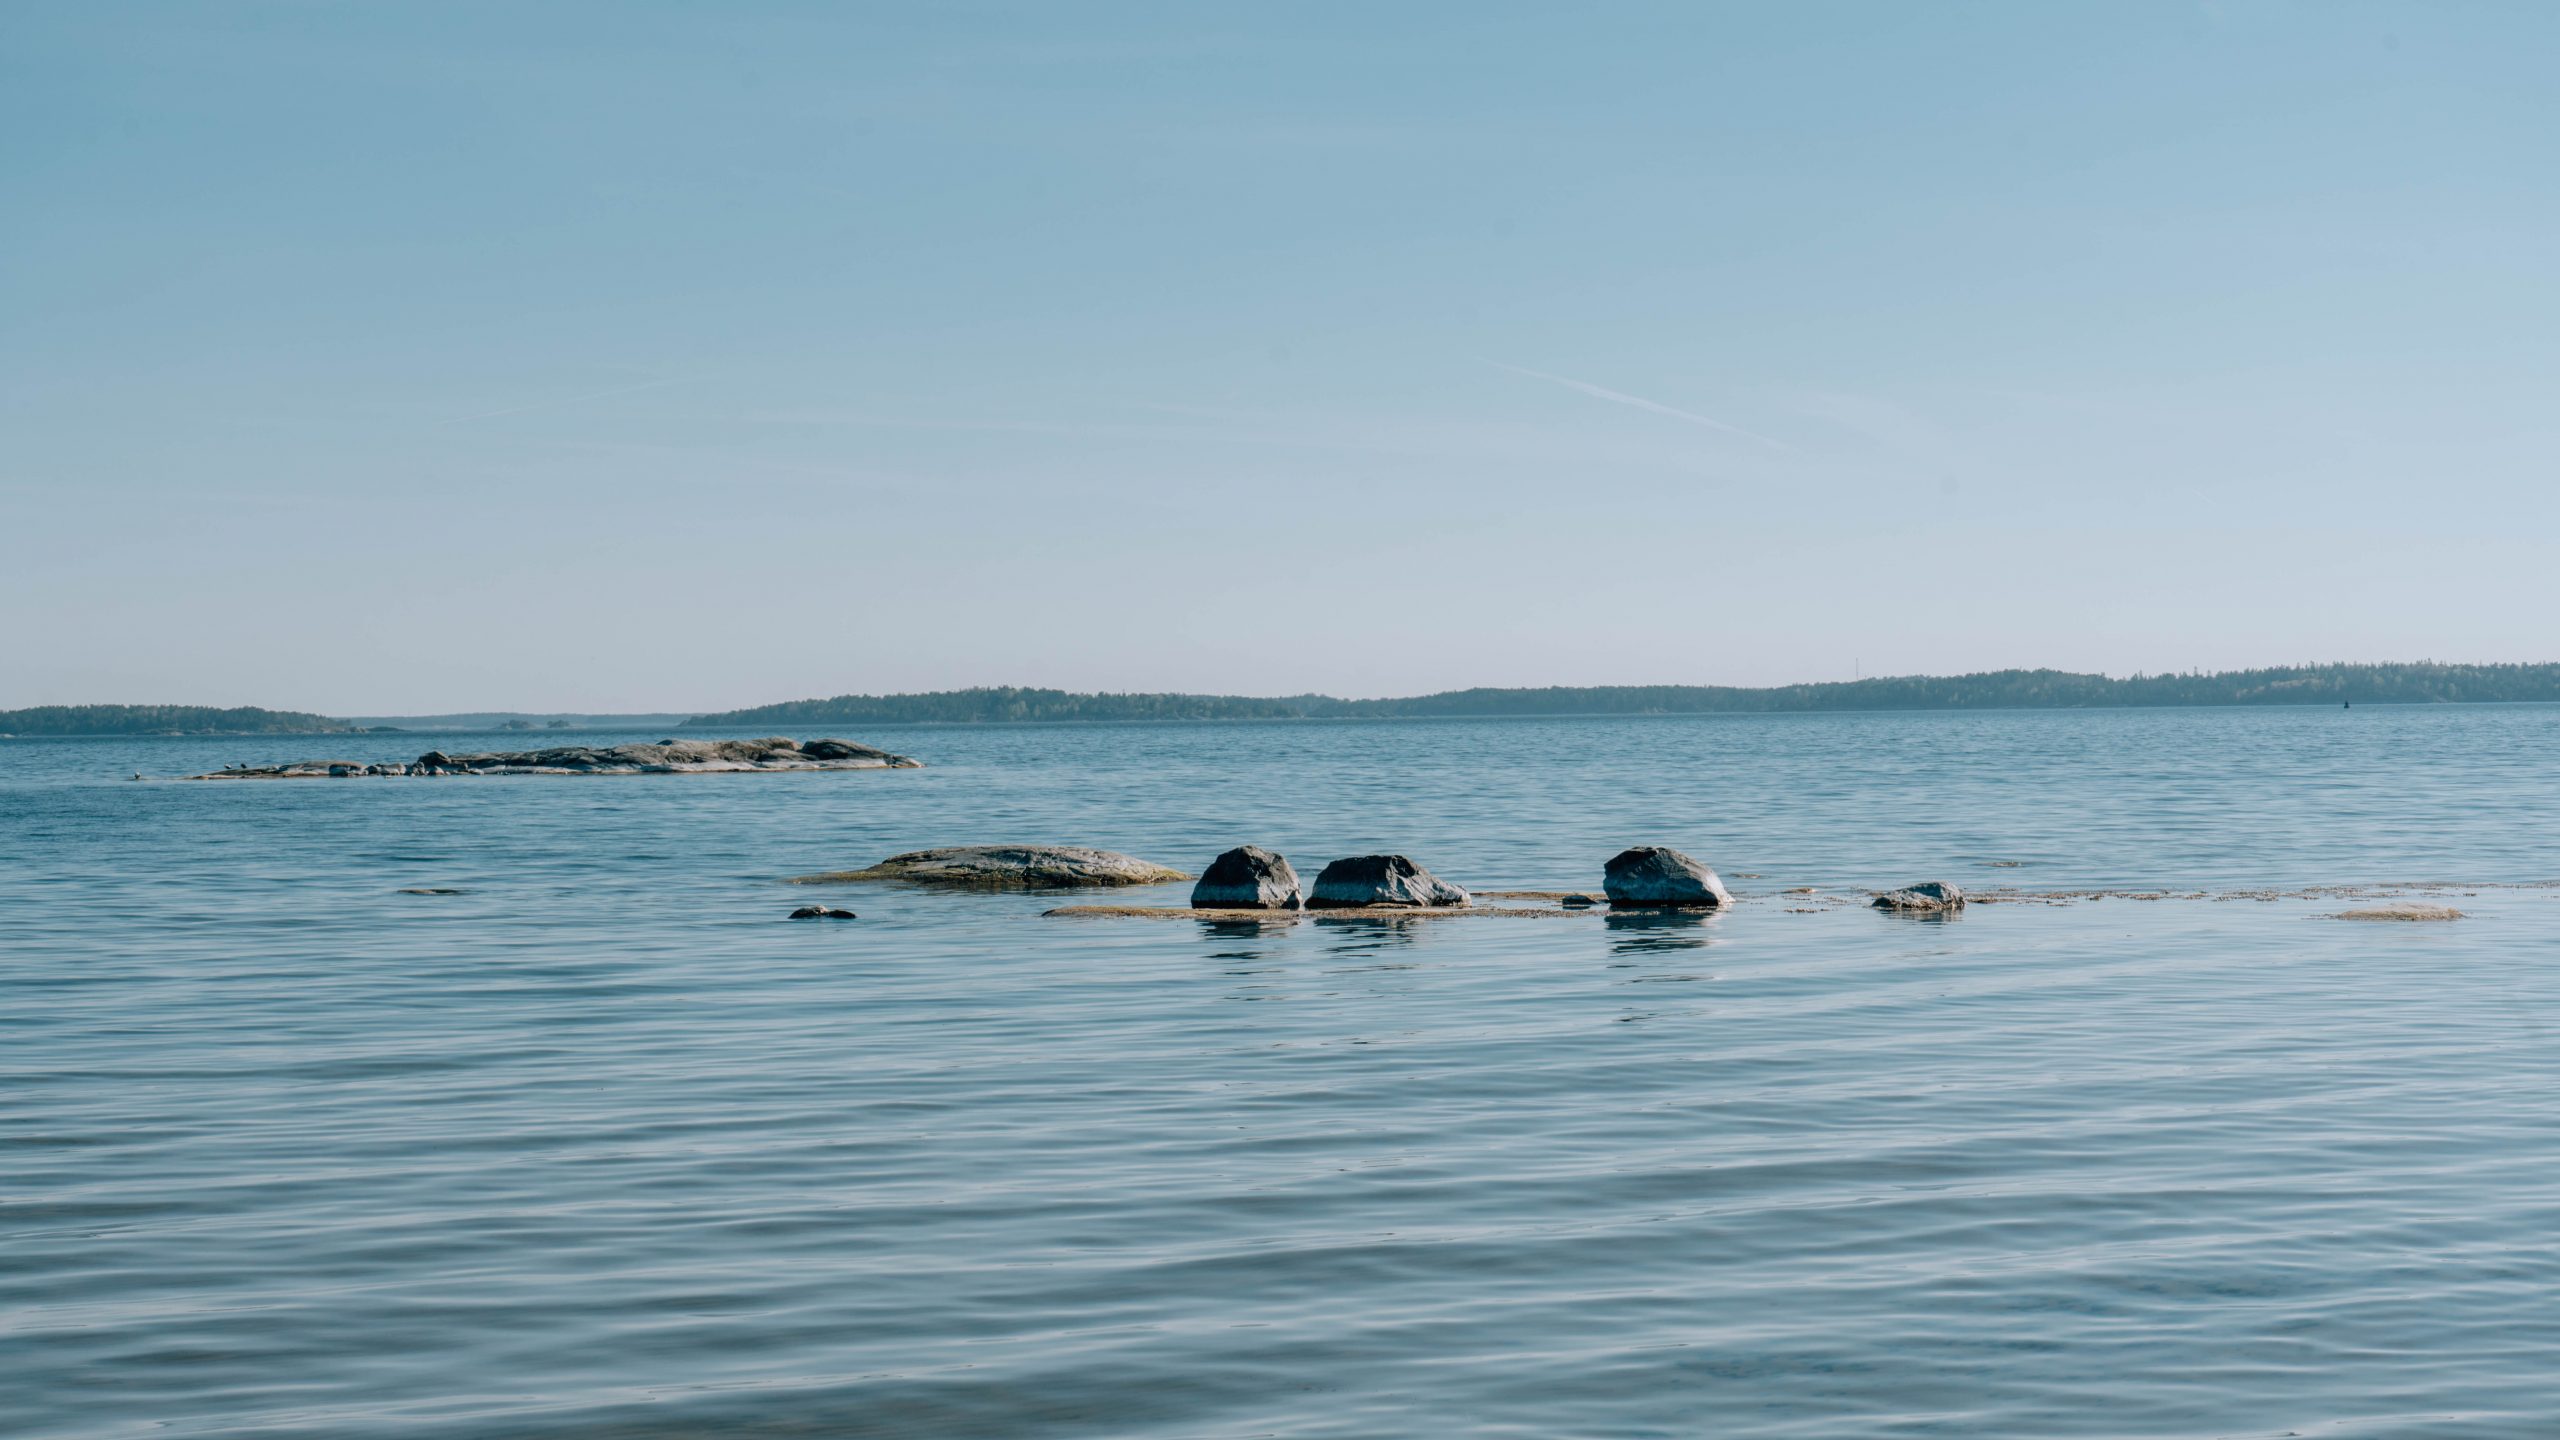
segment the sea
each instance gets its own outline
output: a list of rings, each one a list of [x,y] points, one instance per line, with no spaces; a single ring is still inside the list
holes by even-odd
[[[2560,707],[2444,706],[879,728],[835,733],[919,757],[924,769],[849,773],[185,782],[225,764],[666,738],[657,731],[0,741],[0,1434],[21,1440],[163,1437],[2192,1437],[2560,1437]],[[1739,901],[1722,914],[1216,920],[1047,916],[1068,898],[786,884],[924,846],[1001,842],[1097,845],[1188,869],[1251,842],[1297,864],[1391,850],[1472,889],[1593,890],[1616,850],[1666,843],[1717,868]],[[1869,909],[1871,893],[1932,879],[1990,898],[1940,921]],[[2453,922],[2370,923],[2336,917],[2396,897],[2459,908]],[[813,899],[857,910],[855,921],[786,920]],[[1180,906],[1178,885],[1109,898]]]

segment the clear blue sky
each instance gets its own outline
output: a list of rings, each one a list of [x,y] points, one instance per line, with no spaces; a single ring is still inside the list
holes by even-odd
[[[1242,692],[1413,693],[1468,684],[1755,683],[2042,664],[2119,672],[2330,659],[2560,657],[2560,5],[2326,3],[1503,5],[10,5],[0,30],[0,702],[256,703],[350,713],[476,708],[671,709],[985,683]]]

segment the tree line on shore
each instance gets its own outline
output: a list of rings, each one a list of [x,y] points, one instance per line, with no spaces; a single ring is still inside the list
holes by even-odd
[[[1955,676],[1905,676],[1760,688],[1690,685],[1465,689],[1409,698],[1353,700],[1318,695],[1248,697],[1169,693],[1084,693],[1016,687],[803,700],[698,716],[686,724],[701,727],[1172,720],[1627,715],[1854,711],[2525,702],[2560,702],[2560,664],[2338,664],[2116,677],[2046,669],[1997,671]]]
[[[1690,685],[1465,689],[1407,698],[1354,700],[1318,695],[1254,697],[1176,693],[1083,693],[1015,686],[802,700],[697,716],[683,723],[694,728],[766,727],[783,730],[889,724],[1396,718],[2301,705],[2560,702],[2560,664],[2421,664],[2334,664],[2116,677],[2045,669],[2017,669],[1953,676],[1905,676],[1760,688]],[[0,711],[0,736],[348,733],[362,728],[352,722],[305,712],[167,705],[75,705]]]
[[[352,723],[315,714],[248,707],[107,704],[42,706],[0,712],[0,736],[53,736],[299,734],[347,733],[358,729]]]

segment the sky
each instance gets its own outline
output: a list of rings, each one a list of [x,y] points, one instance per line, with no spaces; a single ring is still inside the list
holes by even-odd
[[[1002,684],[1259,694],[1412,694],[1471,685],[1773,683],[2037,665],[2121,673],[2331,660],[2560,658],[2560,6],[2537,3],[938,5],[561,3],[7,5],[0,24],[0,703],[248,703],[342,714],[716,709],[820,695]]]

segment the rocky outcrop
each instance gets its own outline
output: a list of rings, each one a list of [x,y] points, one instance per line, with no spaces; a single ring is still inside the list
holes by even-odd
[[[1925,882],[1877,896],[1872,903],[1873,908],[1903,912],[1926,913],[1941,913],[1962,909],[1967,903],[1963,890],[1955,886],[1941,882]]]
[[[843,770],[920,767],[921,761],[839,738],[799,742],[781,737],[745,740],[671,740],[597,748],[572,745],[533,751],[454,754],[433,750],[406,764],[313,760],[258,767],[239,766],[190,778],[199,779],[276,779],[361,776],[608,775]]]
[[[1724,909],[1734,903],[1715,872],[1683,853],[1665,846],[1638,846],[1621,852],[1604,865],[1604,893],[1613,908],[1658,909]]]
[[[1335,860],[1320,872],[1306,902],[1309,909],[1412,908],[1467,906],[1472,900],[1465,890],[1440,880],[1411,859],[1400,855],[1371,855]]]
[[[231,766],[215,772],[188,777],[192,779],[247,779],[336,778],[407,774],[410,767],[395,762],[386,764],[344,760],[313,759],[266,766]]]
[[[1304,904],[1299,877],[1284,856],[1249,844],[1222,853],[1206,868],[1193,890],[1190,903],[1196,909],[1297,910]]]
[[[795,908],[787,917],[792,920],[835,919],[847,920],[858,919],[857,914],[851,910],[812,905]]]
[[[826,883],[856,881],[891,881],[939,888],[986,891],[1043,890],[1145,885],[1189,879],[1187,873],[1115,852],[1073,846],[973,846],[940,848],[896,855],[867,869],[796,877],[794,883]]]

